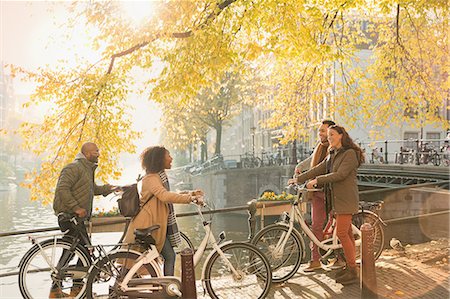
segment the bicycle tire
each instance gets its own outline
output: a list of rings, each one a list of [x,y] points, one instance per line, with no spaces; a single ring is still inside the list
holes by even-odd
[[[385,240],[384,237],[384,231],[383,224],[377,215],[366,211],[361,211],[352,216],[352,223],[360,230],[362,223],[370,223],[374,230],[374,239],[373,246],[374,256],[374,260],[378,259],[384,249]],[[359,257],[360,252],[359,248],[356,248],[357,260]]]
[[[60,239],[55,240],[49,239],[34,245],[23,257],[21,261],[18,278],[20,291],[23,297],[27,299],[48,297],[53,283],[57,284],[59,289],[64,293],[70,293],[72,287],[80,287],[79,291],[73,298],[83,298],[85,293],[85,288],[84,284],[71,281],[72,277],[70,275],[64,276],[58,280],[53,273],[49,264],[44,257],[44,255],[55,268],[64,250],[69,250],[73,246],[72,242],[66,240]],[[91,259],[83,246],[77,245],[73,250],[73,255],[68,264],[65,268],[70,268],[85,269],[86,275],[91,263]],[[76,262],[80,261],[81,265],[77,266]],[[80,277],[81,280],[85,277]]]
[[[435,153],[432,160],[433,160],[434,167],[435,166],[439,166],[441,163],[441,158],[439,154]]]
[[[256,168],[259,168],[263,166],[263,162],[262,161],[259,157],[255,157],[255,159],[254,163]]]
[[[205,283],[208,294],[214,299],[235,298],[246,299],[265,298],[270,289],[272,278],[269,262],[263,253],[252,244],[239,242],[235,242],[221,246],[221,250],[238,273],[243,276],[238,277],[231,272],[228,266],[222,259],[220,254],[216,251],[207,262],[205,270]]]
[[[303,243],[300,235],[294,228],[292,231],[285,245],[282,255],[277,255],[274,251],[275,248],[282,235],[286,234],[290,230],[288,226],[275,224],[267,226],[258,232],[250,242],[265,254],[269,261],[272,273],[272,281],[277,283],[286,281],[296,274],[301,264],[303,256]]]
[[[118,251],[106,255],[94,263],[90,271],[86,281],[86,298],[121,298],[122,295],[118,293],[118,285],[117,283],[123,279],[128,271],[128,269],[122,267],[124,261],[129,260],[136,261],[141,255],[134,252],[122,251]],[[157,272],[150,263],[143,265],[144,270],[140,270],[138,275],[145,276],[157,277]],[[128,265],[131,269],[132,264]]]
[[[186,249],[184,248],[189,248],[193,250],[195,253],[195,249],[194,246],[192,242],[187,235],[180,231],[181,243],[182,244],[175,248],[175,252],[176,254],[180,254],[182,250]]]

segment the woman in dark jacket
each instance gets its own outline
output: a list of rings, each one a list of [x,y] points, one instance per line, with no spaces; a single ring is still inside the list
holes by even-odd
[[[307,183],[307,188],[313,188],[324,187],[328,206],[334,212],[336,219],[336,227],[337,235],[342,245],[347,265],[345,269],[337,273],[336,278],[336,282],[343,284],[349,284],[358,282],[356,263],[356,250],[354,237],[352,231],[352,215],[357,213],[359,200],[357,180],[357,169],[364,161],[364,156],[362,151],[353,141],[343,127],[336,125],[328,127],[328,139],[330,147],[330,154],[325,160],[313,168],[297,177],[296,183],[302,183],[309,179],[313,179]],[[290,179],[290,184],[296,181]]]

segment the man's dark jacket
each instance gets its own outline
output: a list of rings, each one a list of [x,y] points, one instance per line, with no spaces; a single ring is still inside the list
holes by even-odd
[[[75,161],[65,166],[62,170],[57,183],[53,205],[54,210],[56,215],[62,212],[73,213],[78,208],[82,208],[86,209],[88,217],[92,214],[92,203],[94,195],[101,195],[105,196],[112,192],[110,185],[96,186],[94,179],[94,174],[97,164],[88,161],[83,154],[80,153],[76,156]]]

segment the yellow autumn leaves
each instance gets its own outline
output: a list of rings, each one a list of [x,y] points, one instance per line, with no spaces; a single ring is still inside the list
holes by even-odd
[[[287,193],[283,191],[281,194],[276,194],[273,192],[264,192],[260,198],[257,199],[260,201],[273,201],[292,200],[296,197],[295,196],[291,194],[287,194]]]

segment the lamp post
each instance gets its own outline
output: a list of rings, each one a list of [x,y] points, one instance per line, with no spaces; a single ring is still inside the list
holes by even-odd
[[[250,128],[250,133],[252,137],[252,154],[254,158],[255,155],[255,136],[256,126],[255,128],[254,126]]]

